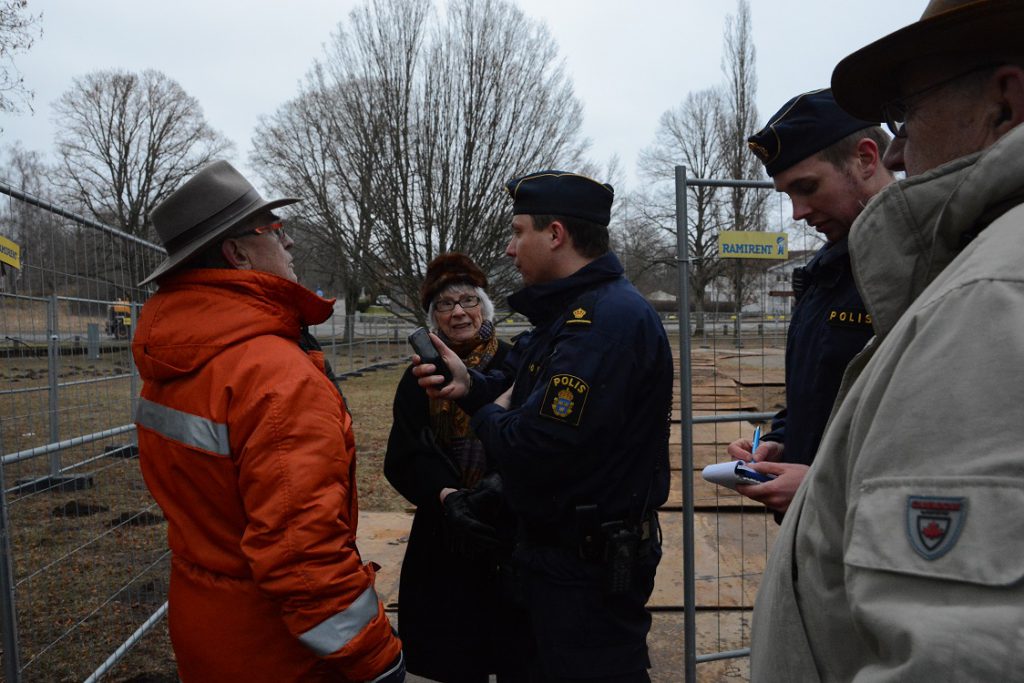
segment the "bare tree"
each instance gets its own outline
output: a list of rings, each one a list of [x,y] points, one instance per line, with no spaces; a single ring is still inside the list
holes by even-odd
[[[644,295],[661,289],[671,294],[677,294],[675,270],[675,246],[661,226],[649,220],[634,195],[628,194],[615,202],[616,212],[610,231],[612,247],[621,260],[627,277]]]
[[[42,35],[41,21],[42,13],[35,15],[28,13],[28,0],[0,0],[0,112],[19,112],[23,106],[31,109],[32,91],[27,87],[15,63],[15,56],[28,51],[33,45],[37,37]]]
[[[720,178],[724,171],[720,134],[722,95],[720,90],[708,89],[688,94],[682,104],[662,114],[653,144],[642,151],[640,157],[640,172],[650,183],[650,191],[641,199],[643,216],[671,236],[676,237],[674,167],[684,165],[689,176],[700,178]],[[688,215],[691,303],[694,308],[697,334],[704,330],[704,301],[708,287],[721,272],[722,265],[717,255],[717,232],[722,226],[722,198],[718,188],[692,185],[688,187]]]
[[[737,0],[737,15],[727,15],[724,36],[724,50],[722,66],[726,79],[724,102],[720,119],[720,134],[723,169],[729,179],[761,179],[764,175],[762,165],[748,149],[746,138],[759,128],[758,114],[755,102],[757,89],[756,64],[756,51],[752,39],[749,0]],[[730,230],[760,230],[764,224],[767,193],[752,188],[730,188],[726,211]],[[731,281],[738,312],[747,301],[749,288],[755,268],[747,266],[742,259],[734,259]],[[741,320],[736,316],[736,326]]]
[[[511,285],[510,269],[502,256],[508,233],[508,205],[501,186],[508,177],[540,167],[579,162],[585,143],[578,134],[582,113],[548,31],[504,0],[453,0],[442,18],[435,17],[431,0],[371,0],[351,13],[347,24],[340,25],[323,61],[315,65],[301,95],[261,127],[254,140],[253,158],[261,161],[269,184],[307,196],[331,197],[309,221],[320,224],[313,237],[332,247],[331,258],[359,266],[346,286],[349,299],[361,289],[385,291],[409,317],[420,317],[417,293],[427,263],[439,253],[456,249],[469,254],[494,278],[499,292]],[[313,165],[298,157],[312,145],[326,162]],[[308,130],[300,134],[282,129],[296,124]],[[281,143],[302,136],[303,145]]]
[[[197,100],[186,93],[178,83],[158,71],[148,70],[138,74],[117,70],[94,72],[78,78],[53,106],[57,124],[56,145],[59,157],[57,176],[65,200],[85,215],[139,237],[153,239],[148,218],[153,208],[204,165],[230,151],[233,146],[207,123]],[[110,269],[128,269],[131,278],[142,275],[134,265],[119,263],[111,256]]]
[[[148,214],[182,182],[212,160],[229,152],[233,146],[207,123],[197,100],[186,93],[178,83],[158,71],[146,70],[140,74],[114,70],[94,72],[75,79],[72,86],[53,106],[57,124],[56,145],[60,160],[58,172],[65,194],[91,216],[139,237],[149,237]]]
[[[69,250],[70,238],[68,233],[62,229],[61,221],[52,214],[20,201],[14,200],[0,204],[0,231],[21,247],[22,270],[6,273],[5,289],[39,297],[54,292],[53,272],[48,273],[39,267],[44,264],[60,263]],[[52,201],[51,186],[48,180],[52,172],[39,152],[26,149],[16,143],[4,150],[3,160],[0,175],[10,186],[43,200]]]

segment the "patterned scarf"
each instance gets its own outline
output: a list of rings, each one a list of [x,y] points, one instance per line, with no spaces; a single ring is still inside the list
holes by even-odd
[[[482,444],[472,433],[469,416],[451,400],[430,399],[429,404],[431,426],[438,445],[451,459],[460,472],[460,482],[463,487],[470,488],[480,480],[487,470],[486,456]],[[437,335],[463,360],[467,368],[484,369],[490,364],[498,348],[498,339],[494,332],[494,323],[485,319],[474,338],[461,343],[452,342],[440,331]]]

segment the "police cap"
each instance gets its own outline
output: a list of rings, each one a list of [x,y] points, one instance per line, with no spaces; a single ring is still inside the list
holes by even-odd
[[[506,183],[506,188],[513,201],[513,214],[571,216],[605,226],[610,223],[610,211],[614,196],[614,190],[612,186],[578,174],[556,170],[544,170],[513,179]]]
[[[856,131],[878,124],[856,118],[846,113],[836,102],[830,89],[822,89],[801,94],[788,101],[770,120],[764,128],[748,138],[748,146],[764,164],[768,175],[772,177]]]

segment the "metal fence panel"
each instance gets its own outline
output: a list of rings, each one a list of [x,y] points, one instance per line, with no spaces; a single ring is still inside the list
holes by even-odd
[[[6,267],[0,279],[0,444],[2,479],[0,495],[11,576],[4,595],[11,621],[4,620],[4,659],[6,680],[42,681],[83,680],[165,601],[168,559],[163,519],[146,490],[139,471],[131,422],[132,368],[129,346],[132,323],[131,303],[141,301],[147,294],[135,286],[140,274],[153,267],[164,255],[155,246],[89,225],[10,196],[0,211],[7,237],[21,245],[21,269]]]
[[[138,465],[132,410],[141,385],[130,352],[130,338],[142,304],[150,292],[134,285],[165,256],[158,246],[77,216],[0,183],[7,200],[0,208],[0,231],[21,246],[21,269],[5,267],[0,279],[0,590],[5,680],[13,681],[96,680],[126,660],[142,668],[170,657],[164,624],[170,555],[166,545],[166,523],[147,490]],[[357,316],[350,320],[351,338],[344,339],[345,321],[341,315],[313,328],[336,372],[341,375],[408,359],[405,337],[413,326],[389,316]],[[163,628],[163,638],[146,639],[147,631]]]
[[[690,268],[687,220],[687,187],[744,187],[764,191],[773,187],[766,181],[689,179],[683,166],[675,168],[680,293],[678,315],[680,322],[680,427],[683,511],[684,681],[748,677],[749,628],[754,600],[777,528],[771,514],[764,507],[729,490],[700,480],[700,470],[706,465],[730,460],[725,447],[736,438],[749,437],[755,424],[769,425],[770,415],[785,404],[784,383],[785,344],[792,301],[786,268],[755,268],[753,301],[739,301],[728,311],[713,309],[704,313],[700,325],[692,324],[688,293]],[[740,663],[722,669],[723,661],[740,659]],[[780,230],[784,227],[780,203]]]

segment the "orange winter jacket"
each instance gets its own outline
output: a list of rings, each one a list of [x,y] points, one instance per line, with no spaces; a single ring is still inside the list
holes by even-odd
[[[148,486],[166,516],[172,559],[169,623],[180,675],[184,681],[366,681],[383,672],[401,651],[374,588],[374,567],[363,563],[356,546],[357,508],[354,443],[350,417],[338,392],[324,373],[322,353],[305,353],[298,345],[301,325],[320,323],[330,315],[332,304],[293,282],[270,274],[236,270],[192,270],[162,278],[159,291],[143,306],[132,350],[144,383],[136,415],[142,471]]]

